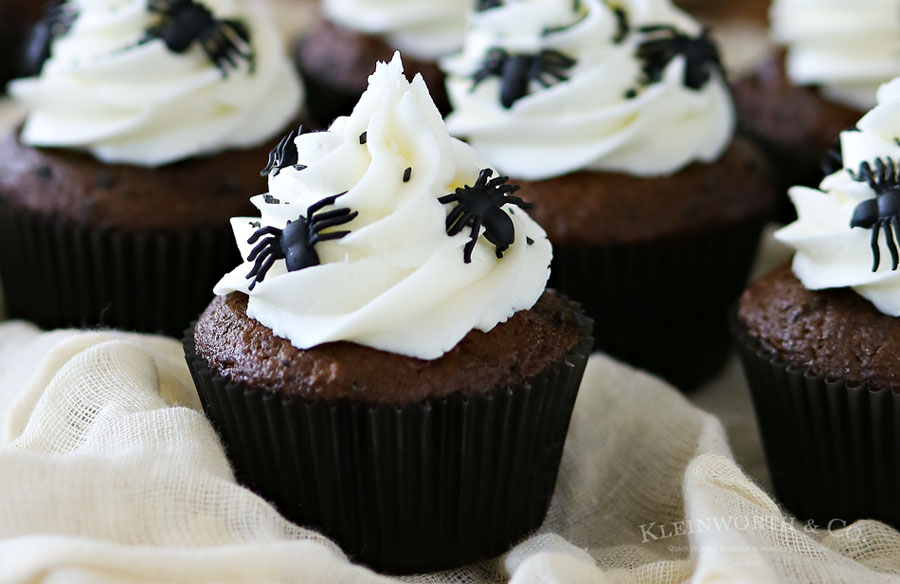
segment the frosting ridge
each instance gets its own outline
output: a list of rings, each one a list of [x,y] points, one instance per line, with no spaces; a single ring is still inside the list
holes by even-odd
[[[77,15],[66,33],[53,41],[49,57],[38,76],[13,81],[8,88],[12,96],[31,110],[22,131],[22,141],[35,146],[85,149],[104,162],[156,166],[230,147],[251,147],[261,143],[283,129],[299,110],[303,95],[302,86],[283,48],[279,35],[269,15],[257,5],[229,0],[203,0],[199,10],[208,9],[217,21],[237,23],[223,31],[234,47],[217,61],[208,56],[195,39],[183,52],[175,52],[166,41],[147,32],[165,24],[168,18],[153,9],[150,0],[68,0],[64,6]],[[179,40],[192,39],[189,29],[179,29]]]
[[[345,28],[365,33],[386,36],[389,42],[404,54],[424,60],[433,60],[454,52],[461,47],[465,29],[467,12],[472,4],[472,0],[324,0],[322,7],[324,12],[329,19]]]
[[[686,56],[677,45],[688,40],[715,52],[700,26],[666,0],[632,0],[608,4],[599,0],[585,0],[574,4],[569,0],[514,0],[472,15],[463,53],[441,61],[448,74],[448,89],[454,109],[446,122],[453,135],[464,137],[502,172],[521,179],[540,180],[580,170],[624,172],[640,176],[669,175],[696,160],[708,162],[717,159],[731,141],[736,120],[729,92],[716,62]],[[573,62],[567,68],[545,60],[533,66],[545,70],[556,67],[562,75],[531,76],[525,91],[510,107],[500,97],[510,86],[512,59],[539,59],[548,52],[561,54]],[[675,54],[666,59],[670,47]]]
[[[900,0],[773,0],[770,12],[773,38],[788,47],[786,66],[789,78],[797,85],[821,85],[826,96],[863,112],[876,104],[876,91],[880,85],[900,75],[900,20],[894,17],[900,13]]]
[[[900,157],[900,83],[900,78],[882,87],[878,93],[878,105],[858,122],[856,130],[841,133],[842,168],[823,180],[818,190],[805,187],[793,187],[789,193],[798,213],[798,220],[778,231],[776,238],[796,248],[792,270],[806,288],[813,290],[849,287],[873,303],[882,313],[900,317],[900,271],[893,269],[889,237],[900,237],[900,231],[885,223],[877,228],[851,225],[859,220],[858,211],[880,196],[867,179],[866,167],[873,171],[876,186],[888,193],[894,191],[900,198],[900,189],[896,189],[897,167]],[[874,264],[873,240],[877,247],[879,259],[876,270]],[[892,219],[889,214],[881,219]]]
[[[293,141],[297,153],[282,157],[290,163],[269,173],[269,193],[252,198],[262,218],[236,218],[231,221],[242,257],[249,257],[255,245],[247,242],[260,228],[282,229],[300,217],[310,219],[309,208],[327,197],[341,195],[320,212],[342,217],[355,213],[352,219],[322,232],[349,231],[346,235],[315,244],[319,265],[288,272],[286,261],[276,261],[251,291],[248,276],[255,262],[245,262],[223,278],[213,291],[219,295],[239,291],[249,294],[248,314],[302,349],[333,341],[348,341],[424,359],[435,359],[453,347],[472,329],[488,331],[518,311],[531,308],[545,289],[553,252],[543,230],[514,204],[503,205],[502,210],[514,229],[514,237],[502,254],[482,229],[471,252],[471,263],[464,260],[472,231],[470,225],[450,237],[448,219],[455,206],[438,200],[460,188],[474,185],[486,164],[470,146],[450,137],[419,75],[410,84],[403,75],[399,54],[389,64],[379,63],[366,91],[350,117],[338,117],[327,131],[301,134]]]

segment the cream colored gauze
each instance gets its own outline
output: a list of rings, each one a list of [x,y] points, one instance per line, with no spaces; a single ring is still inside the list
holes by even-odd
[[[12,322],[0,326],[0,583],[279,582],[377,583],[394,581],[350,564],[336,546],[312,532],[290,524],[263,500],[236,484],[217,437],[201,413],[178,341],[155,337],[95,332],[40,333],[29,325]],[[803,523],[788,524],[773,501],[735,465],[719,421],[690,405],[681,395],[663,383],[597,355],[591,360],[574,415],[554,499],[544,528],[502,558],[457,571],[411,578],[407,582],[487,583],[726,582],[900,582],[900,534],[876,522],[862,522],[836,532],[808,534]]]

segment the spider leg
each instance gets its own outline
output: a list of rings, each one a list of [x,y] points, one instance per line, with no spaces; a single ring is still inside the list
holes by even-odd
[[[283,230],[272,226],[267,226],[256,230],[247,241],[247,243],[251,244],[255,243],[258,239],[264,235],[270,235],[278,237],[282,235]]]
[[[334,210],[323,213],[317,213],[310,217],[310,222],[314,224],[321,221],[330,219],[335,217],[339,217],[347,215],[351,213],[351,210],[348,208],[339,208]]]
[[[257,283],[262,282],[276,260],[277,259],[273,257],[269,257],[258,271],[258,275],[256,275],[255,280],[250,284],[249,289],[253,289]]]
[[[896,241],[897,234],[900,234],[900,219],[896,218],[885,220],[885,237],[892,259],[892,270],[896,271],[900,262],[900,257],[898,257],[898,251]]]
[[[482,223],[481,218],[476,218],[472,226],[470,237],[470,241],[464,246],[464,262],[467,264],[472,262],[472,254],[477,242],[479,236]]]
[[[534,207],[534,203],[528,202],[521,198],[517,196],[504,196],[504,204],[512,204],[520,208],[525,210],[530,209]]]
[[[499,176],[486,183],[486,185],[482,185],[490,188],[495,188],[509,180],[509,176]],[[511,186],[513,185],[508,185]]]
[[[263,240],[253,248],[247,258],[248,261],[252,261],[260,255],[268,251],[273,247],[278,246],[278,240],[272,236]]]
[[[449,232],[451,228],[456,224],[458,219],[462,216],[466,209],[460,204],[456,205],[448,215],[445,221],[445,229]]]
[[[453,202],[459,201],[459,195],[455,193],[451,193],[438,198],[438,201],[442,204],[447,204]]]
[[[309,241],[310,245],[314,245],[319,242],[324,241],[335,240],[340,239],[351,233],[350,229],[344,231],[330,232],[325,234],[315,233],[311,236]]]
[[[355,211],[353,212],[342,216],[332,217],[331,219],[317,220],[311,225],[311,231],[318,233],[325,229],[339,225],[343,225],[353,220],[359,213]]]
[[[254,265],[250,272],[245,277],[250,278],[257,276],[260,272],[261,267],[265,261],[273,256],[270,249],[267,249],[258,257],[254,260],[249,261],[254,261]]]
[[[344,190],[344,192],[331,196],[324,198],[308,207],[307,212],[307,217],[311,217],[318,211],[326,206],[332,205],[338,198],[346,194],[348,192]]]
[[[472,188],[484,188],[487,184],[488,179],[493,175],[493,170],[489,168],[486,168],[481,170],[475,184]]]
[[[474,215],[464,210],[462,216],[456,222],[451,224],[449,221],[446,223],[448,236],[454,236],[461,232],[466,226],[472,222]]]
[[[871,246],[873,257],[873,266],[872,271],[877,272],[880,262],[880,251],[878,243],[878,238],[881,226],[880,222],[876,222],[873,227],[870,246]]]

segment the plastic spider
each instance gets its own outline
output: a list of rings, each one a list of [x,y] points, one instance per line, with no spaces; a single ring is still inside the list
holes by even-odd
[[[484,227],[484,237],[494,245],[497,258],[502,258],[504,253],[515,240],[515,228],[510,216],[501,209],[505,204],[512,204],[526,210],[534,206],[520,198],[509,194],[518,190],[520,186],[505,184],[510,179],[503,175],[488,181],[494,172],[490,169],[482,169],[474,185],[457,188],[455,192],[438,198],[440,203],[445,204],[456,202],[457,204],[447,217],[445,225],[448,236],[454,236],[467,227],[471,227],[471,238],[464,248],[464,260],[467,264],[472,262],[472,254],[482,227]]]
[[[281,170],[290,166],[298,170],[302,170],[307,167],[298,163],[299,156],[295,142],[295,138],[299,135],[297,131],[292,130],[289,134],[285,135],[279,142],[275,148],[269,153],[268,160],[266,167],[260,172],[260,176],[264,177],[274,172],[274,176],[277,176]],[[299,133],[302,134],[303,130],[301,126]]]
[[[256,284],[263,281],[267,273],[277,260],[284,259],[288,272],[300,270],[321,264],[314,245],[322,241],[335,240],[345,237],[350,230],[322,233],[325,229],[349,223],[359,214],[355,211],[351,212],[350,208],[340,208],[320,213],[321,209],[334,203],[345,192],[322,199],[310,206],[305,217],[301,215],[294,221],[289,221],[284,229],[268,226],[259,229],[247,240],[250,245],[263,238],[250,252],[246,260],[255,262],[253,268],[246,277],[253,280],[248,288],[252,290]]]
[[[475,8],[476,11],[483,11],[498,7],[502,5],[502,0],[477,0]]]
[[[897,246],[897,238],[900,233],[900,181],[896,164],[891,158],[884,160],[880,158],[875,161],[874,172],[869,162],[863,162],[860,166],[858,173],[849,171],[852,178],[860,182],[866,182],[876,194],[875,198],[864,200],[855,207],[849,226],[872,229],[871,246],[873,257],[873,272],[877,271],[880,264],[880,252],[878,242],[880,230],[884,228],[886,242],[892,258],[892,270],[897,270],[900,263]]]
[[[78,15],[75,9],[63,1],[62,3],[51,3],[46,7],[42,18],[31,30],[22,52],[19,67],[21,75],[26,77],[39,75],[45,62],[49,59],[53,42],[59,37],[64,35],[70,30]]]
[[[237,59],[242,59],[249,63],[251,72],[255,67],[255,53],[250,42],[250,33],[243,21],[232,19],[217,20],[211,10],[202,4],[193,0],[148,0],[147,11],[162,14],[161,22],[146,32],[146,39],[163,39],[169,51],[180,54],[188,50],[195,42],[199,42],[202,49],[213,64],[219,69],[223,76],[227,76],[229,70],[238,68]]]
[[[683,83],[688,88],[698,90],[708,83],[713,73],[717,71],[724,77],[725,73],[717,47],[710,37],[710,31],[706,27],[698,37],[691,37],[670,25],[642,26],[639,31],[651,36],[641,42],[637,50],[637,57],[642,60],[645,83],[654,83],[660,80],[667,66],[678,56],[684,56],[686,60]]]
[[[531,80],[537,81],[545,87],[550,87],[552,83],[568,80],[565,72],[575,64],[575,60],[555,50],[545,49],[536,54],[519,54],[511,55],[502,48],[491,48],[487,54],[479,70],[473,74],[473,91],[483,81],[489,77],[494,76],[501,78],[500,102],[507,110],[518,100],[527,95]]]

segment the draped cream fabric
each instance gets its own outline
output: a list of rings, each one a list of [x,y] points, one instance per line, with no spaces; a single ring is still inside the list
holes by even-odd
[[[43,334],[29,325],[12,322],[0,326],[0,582],[322,582],[371,583],[392,581],[348,563],[339,550],[319,535],[288,523],[260,498],[235,483],[217,437],[200,412],[178,341],[156,337],[98,332],[57,331]],[[414,582],[602,583],[607,582],[900,582],[900,534],[876,522],[863,522],[840,529],[812,531],[806,524],[785,519],[772,499],[740,470],[733,459],[721,424],[663,383],[602,356],[593,357],[576,408],[553,504],[543,529],[502,558],[458,571],[408,579]]]

